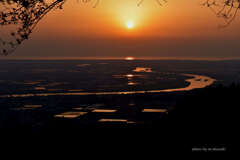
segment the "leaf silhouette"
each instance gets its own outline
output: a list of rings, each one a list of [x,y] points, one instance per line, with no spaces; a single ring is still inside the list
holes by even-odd
[[[7,55],[13,52],[24,40],[28,39],[30,35],[40,20],[50,11],[55,8],[62,8],[62,5],[67,1],[65,0],[0,0],[0,35],[1,33],[0,42],[0,54],[5,55]],[[6,32],[10,30],[11,30],[10,33]]]
[[[225,27],[232,23],[233,20],[235,19],[239,9],[240,9],[240,0],[208,0],[201,4],[211,9],[214,14],[216,14],[217,17],[222,18],[225,20],[225,24],[219,26],[221,27]]]

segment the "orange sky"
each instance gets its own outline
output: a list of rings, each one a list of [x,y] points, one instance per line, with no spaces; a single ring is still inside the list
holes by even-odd
[[[165,4],[164,7],[159,6],[154,0],[146,0],[139,8],[137,5],[138,0],[101,0],[101,2],[96,8],[92,8],[93,3],[85,4],[72,0],[66,2],[63,10],[60,10],[49,13],[42,22],[41,21],[38,27],[38,32],[56,34],[63,36],[92,37],[113,37],[117,38],[126,36],[155,37],[190,37],[195,36],[199,37],[210,36],[225,36],[236,32],[240,24],[238,21],[226,29],[218,31],[217,27],[218,25],[224,22],[216,18],[212,12],[207,8],[200,5],[201,0],[192,1],[188,0],[176,1],[172,0]],[[132,20],[135,24],[135,29],[130,31],[126,29],[125,24],[128,20]],[[239,31],[237,35],[240,35]]]
[[[81,57],[102,56],[115,56],[119,57],[128,55],[138,57],[182,56],[193,56],[191,57],[201,56],[199,49],[203,49],[204,56],[209,57],[215,57],[220,50],[221,52],[220,56],[225,57],[229,56],[227,48],[224,52],[217,46],[229,43],[230,47],[234,47],[234,49],[230,48],[231,52],[240,51],[237,44],[240,40],[240,34],[239,30],[240,22],[240,16],[228,27],[224,29],[218,29],[218,25],[225,21],[219,19],[207,8],[199,4],[205,0],[183,0],[179,1],[175,0],[171,0],[162,7],[157,4],[155,0],[147,0],[139,7],[137,6],[138,0],[101,0],[100,4],[96,8],[92,8],[93,3],[85,4],[72,0],[68,0],[61,10],[56,10],[49,12],[46,16],[38,25],[34,32],[31,36],[31,40],[25,42],[16,52],[16,56],[28,56],[32,55],[38,57],[50,56],[46,52],[56,52],[60,54],[52,54],[52,56],[77,56]],[[130,30],[126,28],[126,23],[130,20],[134,22],[135,27]],[[114,49],[121,49],[113,55]],[[231,53],[230,56],[238,56],[237,53]],[[145,45],[144,49],[142,48],[138,50],[137,47]],[[194,50],[198,50],[198,54],[194,55]],[[37,52],[33,55],[32,51]],[[181,53],[177,53],[180,49]],[[212,44],[213,48],[209,44]]]

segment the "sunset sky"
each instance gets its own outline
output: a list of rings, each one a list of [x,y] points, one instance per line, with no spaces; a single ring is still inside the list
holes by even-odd
[[[155,0],[145,0],[140,7],[137,6],[138,0],[101,0],[97,7],[93,8],[94,3],[84,4],[75,0],[68,0],[64,5],[62,10],[57,9],[50,12],[41,20],[34,31],[31,35],[30,40],[26,41],[12,54],[7,58],[21,58],[25,57],[46,58],[94,57],[107,58],[114,58],[130,56],[141,58],[159,58],[163,57],[176,58],[229,58],[240,57],[240,34],[239,30],[240,24],[240,14],[232,24],[226,28],[220,30],[217,25],[225,23],[222,19],[217,18],[209,9],[200,5],[205,0],[170,0],[162,6],[158,5]]]

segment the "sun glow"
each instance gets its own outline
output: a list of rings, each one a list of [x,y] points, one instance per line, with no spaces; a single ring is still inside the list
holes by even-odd
[[[130,60],[135,60],[135,58],[133,57],[125,57],[125,60],[132,61]]]
[[[129,29],[133,29],[135,26],[133,21],[129,21],[126,23],[126,27]]]

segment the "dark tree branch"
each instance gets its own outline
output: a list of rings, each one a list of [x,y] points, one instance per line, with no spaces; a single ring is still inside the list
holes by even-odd
[[[49,2],[42,0],[0,0],[2,7],[6,7],[1,11],[0,9],[0,27],[3,26],[12,26],[14,25],[18,27],[15,31],[11,32],[9,36],[13,37],[13,40],[9,41],[3,40],[0,36],[0,45],[1,47],[0,54],[5,55],[7,55],[11,53],[25,40],[29,38],[29,36],[32,32],[40,20],[50,11],[55,8],[59,8],[61,9],[63,4],[67,1],[65,0],[56,0]]]
[[[240,0],[207,0],[201,5],[203,5],[211,9],[217,17],[222,18],[225,20],[225,24],[219,26],[221,27],[225,27],[231,24],[236,17],[237,14],[239,9],[240,9]]]

